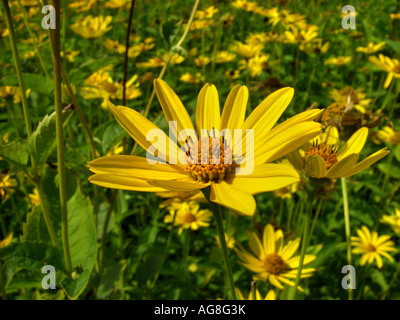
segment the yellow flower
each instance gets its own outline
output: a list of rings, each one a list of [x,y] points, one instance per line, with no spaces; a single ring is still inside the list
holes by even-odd
[[[78,18],[73,25],[69,27],[76,33],[87,39],[92,38],[97,38],[103,35],[111,29],[111,26],[108,26],[112,20],[111,16],[104,17],[101,15],[96,17],[90,16],[82,17]]]
[[[188,83],[195,84],[206,81],[205,80],[205,77],[199,72],[194,75],[193,75],[188,72],[187,72],[180,77],[180,81]]]
[[[204,66],[210,63],[210,58],[209,58],[205,56],[199,56],[194,59],[195,63],[196,66],[199,67]]]
[[[219,11],[215,6],[211,6],[202,11],[200,10],[196,11],[195,18],[200,19],[211,19],[214,15],[215,14]]]
[[[256,289],[256,295],[255,299],[254,299],[252,290],[250,291],[248,295],[248,299],[244,298],[244,296],[241,291],[237,288],[235,288],[236,293],[238,300],[272,300],[276,300],[276,295],[274,290],[271,290],[269,291],[264,299],[262,299],[261,295],[258,289]]]
[[[196,130],[187,111],[174,91],[162,79],[155,79],[154,84],[156,93],[167,121],[174,126],[169,137],[153,123],[134,110],[126,107],[109,104],[110,110],[120,124],[140,146],[147,150],[147,158],[133,156],[115,156],[99,158],[89,163],[90,170],[95,173],[88,179],[92,183],[106,187],[136,191],[158,192],[163,191],[192,191],[206,188],[210,193],[210,200],[245,215],[254,215],[256,204],[253,194],[275,190],[299,181],[299,176],[296,171],[283,165],[268,163],[280,158],[299,147],[311,138],[320,133],[320,124],[311,121],[320,114],[320,110],[309,110],[287,120],[274,128],[273,127],[292,99],[294,92],[293,88],[283,88],[271,94],[245,119],[248,96],[248,87],[237,85],[230,91],[221,116],[217,88],[207,83],[199,93],[196,111]],[[234,142],[228,135],[221,137],[220,132],[233,132],[238,129]],[[147,137],[149,133],[153,134],[153,138]],[[221,151],[215,154],[216,148]],[[244,155],[241,150],[247,150]],[[182,146],[180,149],[176,141]],[[204,167],[205,162],[210,162]]]
[[[385,126],[383,129],[378,131],[377,136],[379,140],[392,145],[400,145],[400,131],[396,131],[392,128],[388,126]]]
[[[145,68],[162,67],[167,59],[167,54],[165,54],[161,57],[151,58],[146,62],[138,63],[135,65],[140,68]],[[170,64],[179,64],[183,62],[185,58],[182,56],[178,54],[174,53],[171,57],[170,62]]]
[[[234,237],[225,233],[225,238],[226,244],[229,249],[233,249],[235,246],[236,241]],[[220,236],[216,236],[215,238],[216,240],[217,246],[221,248],[219,237]]]
[[[231,61],[235,59],[236,57],[236,55],[227,51],[218,51],[215,58],[215,62],[220,64],[222,63],[226,63]]]
[[[249,12],[253,12],[257,10],[258,6],[257,2],[253,2],[245,0],[235,0],[235,1],[231,3],[235,8],[244,10]]]
[[[129,0],[107,0],[105,6],[106,8],[110,8],[115,9],[120,8],[128,4]]]
[[[0,248],[2,248],[10,244],[12,240],[13,236],[13,232],[12,232],[8,234],[7,237],[0,242]]]
[[[5,199],[8,193],[12,193],[14,191],[13,188],[15,188],[17,184],[15,179],[11,178],[11,176],[10,175],[6,175],[4,176],[0,175],[0,203],[2,199]]]
[[[382,219],[379,221],[382,223],[390,225],[390,226],[394,232],[399,233],[400,233],[400,209],[396,208],[395,209],[395,215],[383,215]]]
[[[82,1],[76,1],[68,4],[69,7],[72,8],[78,8],[77,12],[83,12],[88,11],[94,7],[97,3],[98,0],[86,0]]]
[[[330,98],[337,102],[345,104],[348,107],[356,109],[359,112],[363,114],[366,113],[368,107],[372,99],[366,99],[366,93],[363,92],[363,89],[355,89],[351,86],[347,86],[340,90],[334,88],[329,92]]]
[[[16,104],[20,103],[22,98],[21,97],[21,92],[19,87],[17,86],[3,86],[5,87],[0,87],[0,97],[4,98],[13,97],[13,103]],[[30,93],[31,89],[27,89],[26,92],[26,97],[28,97]]]
[[[393,77],[398,78],[400,78],[400,61],[397,59],[392,59],[381,54],[379,54],[379,59],[375,56],[373,56],[369,57],[369,61],[384,71],[385,71],[389,74],[388,75],[385,81],[384,86],[385,89],[389,87],[389,86],[392,81]]]
[[[40,205],[40,199],[37,188],[34,188],[33,193],[29,194],[28,195],[30,200],[32,204],[32,205],[37,206],[35,205]]]
[[[310,26],[306,29],[300,29],[296,27],[291,27],[290,30],[292,31],[285,31],[285,35],[287,43],[304,43],[309,42],[316,38],[318,35],[318,27],[316,26]]]
[[[202,195],[201,191],[195,190],[196,191],[184,192],[176,192],[170,191],[160,192],[154,193],[158,196],[162,198],[166,198],[168,200],[164,200],[159,206],[159,208],[163,208],[169,206],[179,208],[180,204],[181,203],[187,201],[193,201],[201,203],[206,203],[207,201],[203,194]]]
[[[324,43],[323,44],[322,39],[313,39],[312,41],[304,42],[300,43],[299,48],[299,49],[308,53],[315,54],[324,54],[328,51],[330,47],[330,43],[328,42]]]
[[[400,19],[400,13],[391,13],[390,16],[391,19],[395,20],[396,19]]]
[[[287,156],[297,170],[304,172],[310,177],[315,178],[338,178],[351,176],[365,169],[389,153],[389,151],[384,148],[367,157],[367,158],[356,164],[368,136],[368,127],[363,127],[356,131],[346,143],[340,148],[338,147],[339,135],[336,127],[330,126],[326,128],[325,132],[315,139],[311,141],[312,145],[306,149],[302,157],[299,152],[295,152]]]
[[[174,226],[180,226],[178,233],[181,234],[184,229],[189,229],[196,230],[201,227],[208,227],[210,223],[212,215],[212,213],[209,209],[200,210],[200,204],[194,201],[184,202],[180,204],[179,209],[174,206],[169,207],[170,214],[164,217],[164,223],[171,223],[174,221]],[[174,220],[175,215],[175,222]]]
[[[262,43],[251,43],[247,44],[237,41],[236,40],[234,44],[230,50],[234,51],[246,59],[249,59],[260,53],[264,46]]]
[[[379,237],[376,231],[371,232],[366,226],[362,226],[362,228],[357,230],[358,237],[354,236],[351,237],[352,244],[353,248],[352,253],[357,254],[362,254],[360,261],[360,266],[363,266],[365,263],[372,264],[375,259],[378,268],[381,268],[383,264],[382,257],[386,257],[390,262],[395,262],[391,255],[388,254],[388,252],[397,252],[398,250],[392,246],[394,246],[394,242],[389,240],[391,236],[385,235]]]
[[[297,275],[300,257],[294,255],[298,248],[300,243],[300,238],[288,242],[288,244],[284,246],[284,238],[282,230],[275,231],[272,225],[268,224],[264,229],[262,240],[254,233],[247,232],[249,240],[249,246],[252,252],[250,253],[243,249],[235,249],[241,261],[237,261],[243,266],[256,274],[253,278],[256,280],[268,281],[273,285],[280,289],[284,288],[282,283],[286,284],[290,286],[294,286],[294,282],[289,279],[295,279]],[[304,262],[301,274],[301,278],[307,278],[312,276],[315,271],[315,268],[306,268],[304,267],[316,259],[316,255],[310,255],[306,254],[304,257]],[[301,292],[304,289],[298,288]]]
[[[375,45],[373,42],[369,42],[367,46],[368,47],[358,47],[357,46],[356,51],[359,52],[367,54],[373,54],[381,50],[386,44],[386,42],[384,41]]]
[[[65,56],[70,63],[74,62],[75,58],[75,57],[79,55],[80,51],[76,50],[66,50],[64,54],[64,52],[60,52],[61,57],[63,57]]]
[[[324,62],[325,65],[332,65],[341,66],[349,63],[352,61],[352,57],[350,56],[338,56],[340,57],[327,59]]]
[[[235,70],[231,69],[226,71],[224,72],[226,73],[224,73],[227,78],[231,81],[238,79],[240,76],[240,72],[239,70]]]
[[[125,47],[124,45],[120,44],[118,40],[114,40],[116,41],[110,39],[106,39],[103,43],[103,46],[108,49],[112,51],[116,52],[120,54],[122,54],[124,53],[126,48]]]
[[[242,69],[247,69],[250,73],[251,77],[255,77],[260,76],[262,72],[265,68],[266,67],[269,56],[268,54],[259,53],[254,56],[247,61],[242,59],[239,63],[239,68]]]

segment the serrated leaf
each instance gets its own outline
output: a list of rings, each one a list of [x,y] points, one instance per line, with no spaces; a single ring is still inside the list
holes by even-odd
[[[56,144],[56,115],[54,111],[51,115],[46,115],[43,119],[39,124],[35,131],[32,135],[29,141],[29,148],[32,154],[38,162],[41,164],[45,163],[48,157],[52,151]],[[65,126],[72,114],[72,109],[67,107],[62,112],[63,123]]]
[[[108,270],[106,271],[101,279],[97,292],[97,299],[102,299],[106,297],[112,293],[112,292],[117,290],[120,282],[120,279],[123,274],[126,267],[126,260],[122,260],[113,266]]]
[[[10,162],[20,166],[24,166],[27,164],[29,156],[27,149],[27,143],[25,142],[20,141],[16,141],[5,145],[0,145],[0,157]]]
[[[32,242],[25,242],[13,243],[0,249],[0,258],[17,267],[30,270],[41,270],[44,265],[52,265],[59,271],[66,273],[66,268],[65,268],[63,252],[55,247],[44,243]]]
[[[65,277],[61,283],[67,294],[72,299],[76,299],[83,292],[87,285],[92,271],[96,261],[97,249],[96,233],[92,215],[93,207],[89,198],[83,198],[78,188],[76,194],[67,202],[68,216],[68,232],[72,266],[78,275],[78,279],[76,281],[69,277]],[[83,270],[82,273],[78,271]]]
[[[23,228],[23,233],[20,237],[20,242],[29,241],[36,242],[40,242],[40,227],[41,211],[40,206],[34,206],[32,210],[33,211],[31,211],[27,213],[26,221],[27,222],[23,223],[22,230]]]

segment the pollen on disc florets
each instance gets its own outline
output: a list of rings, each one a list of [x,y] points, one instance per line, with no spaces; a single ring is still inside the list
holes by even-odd
[[[306,158],[309,155],[315,156],[318,155],[322,157],[324,159],[327,169],[331,168],[334,164],[338,162],[337,156],[336,154],[336,150],[325,144],[320,144],[316,143],[318,144],[313,144],[313,146],[306,150],[304,157]]]
[[[285,263],[281,256],[275,253],[273,253],[265,256],[263,260],[263,265],[266,271],[273,274],[277,275],[283,272],[286,268]]]
[[[188,148],[186,154],[189,158],[189,162],[185,166],[185,171],[196,180],[205,182],[212,181],[220,181],[226,179],[228,174],[232,173],[232,150],[226,143],[223,137],[219,138],[213,137],[204,137],[195,142],[191,141],[187,142]]]

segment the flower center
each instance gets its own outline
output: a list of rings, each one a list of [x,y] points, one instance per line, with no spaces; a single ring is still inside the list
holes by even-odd
[[[212,181],[220,181],[226,179],[227,175],[232,172],[232,149],[226,145],[223,138],[208,137],[204,137],[195,142],[190,141],[187,143],[188,147],[186,154],[189,158],[188,162],[185,166],[185,171],[196,180],[205,182]]]
[[[393,72],[396,73],[400,73],[400,64],[398,64],[393,67]]]
[[[189,212],[185,214],[182,219],[184,223],[189,224],[196,221],[197,220],[195,215],[194,215],[190,212]]]
[[[376,250],[375,246],[371,244],[367,244],[366,246],[366,250],[372,252],[376,251]]]
[[[285,264],[283,260],[278,254],[274,253],[271,254],[267,255],[266,255],[263,261],[263,265],[266,271],[273,274],[277,275],[284,271],[286,269]]]
[[[322,157],[324,159],[327,169],[331,168],[334,164],[338,162],[338,160],[336,154],[336,150],[330,149],[332,148],[325,144],[316,144],[306,150],[305,154],[304,158],[305,158],[309,155],[315,156],[318,155]]]

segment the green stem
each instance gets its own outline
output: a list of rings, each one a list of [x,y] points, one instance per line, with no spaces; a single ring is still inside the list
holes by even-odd
[[[257,300],[257,291],[256,286],[257,282],[256,281],[252,281],[251,284],[252,300]]]
[[[6,101],[5,105],[6,103],[7,110],[14,125],[16,129],[17,137],[20,138],[23,136],[23,131],[20,125],[20,123],[17,119],[14,109],[13,97],[11,96],[5,99]]]
[[[57,151],[57,157],[59,181],[59,188],[62,222],[62,240],[67,271],[70,273],[72,272],[72,266],[68,236],[68,222],[67,199],[66,180],[64,154],[64,143],[63,130],[62,105],[61,94],[62,96],[61,87],[61,69],[60,46],[60,1],[54,0],[53,3],[56,13],[56,28],[51,33],[53,37],[52,55],[53,61],[54,92],[55,101],[56,121]]]
[[[108,210],[107,209],[106,217],[104,222],[102,235],[101,244],[101,261],[99,269],[99,274],[102,274],[104,270],[105,264],[105,257],[106,241],[107,231],[111,216],[114,204],[114,202],[116,198],[116,191],[118,190],[112,190],[112,193]]]
[[[211,206],[213,210],[212,210],[216,224],[219,238],[225,264],[227,276],[229,282],[231,293],[233,300],[237,300],[236,295],[235,288],[232,271],[229,258],[227,244],[226,245],[225,235],[222,218],[222,210],[220,205],[213,202],[210,202]]]
[[[346,240],[347,248],[347,264],[351,266],[353,265],[352,259],[351,242],[351,236],[350,219],[349,210],[348,195],[346,182],[346,178],[341,178],[342,191],[343,195],[343,207],[344,211],[345,227]],[[348,290],[348,292],[349,300],[353,300],[353,291],[351,287]]]
[[[306,207],[304,216],[303,221],[303,236],[301,246],[300,259],[294,286],[293,290],[291,291],[291,295],[289,296],[289,300],[295,300],[296,296],[296,294],[299,284],[301,276],[302,269],[303,267],[306,250],[308,242],[308,238],[310,225],[310,215],[312,207],[309,203]],[[306,203],[308,198],[305,194],[305,201]]]
[[[2,262],[0,259],[0,287],[2,295],[2,299],[5,300],[7,300],[5,284],[3,274],[2,266]]]

